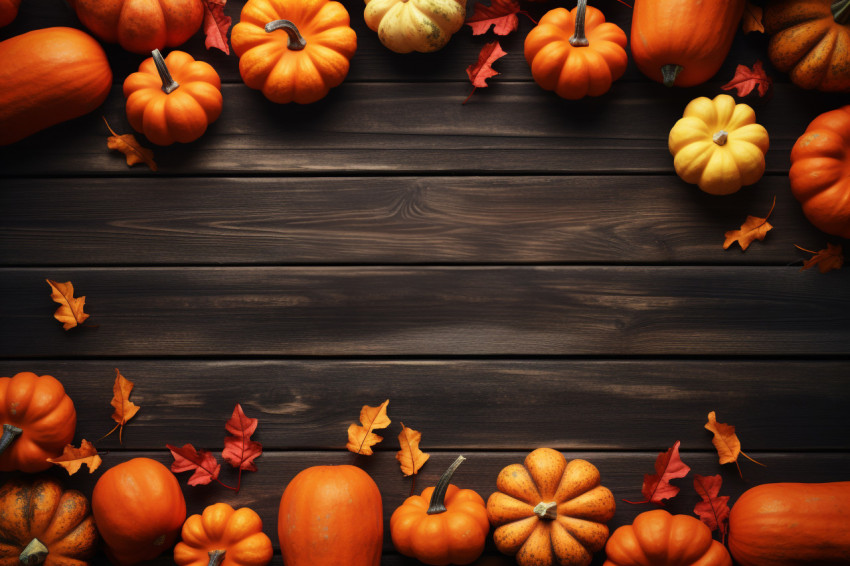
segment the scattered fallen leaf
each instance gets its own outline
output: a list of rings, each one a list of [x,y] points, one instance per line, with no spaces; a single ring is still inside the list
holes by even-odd
[[[755,88],[761,98],[767,94],[772,82],[764,70],[761,60],[754,62],[752,69],[744,65],[738,65],[732,80],[722,86],[722,90],[730,90],[735,89],[739,97],[748,96]]]
[[[725,240],[723,245],[723,249],[728,249],[737,240],[743,252],[756,239],[763,241],[768,231],[774,228],[767,221],[775,206],[776,198],[774,197],[772,206],[765,218],[761,218],[752,216],[748,216],[745,222],[739,230],[727,231],[725,234]]]
[[[821,273],[826,273],[830,271],[840,269],[843,265],[844,259],[841,245],[834,245],[827,242],[827,248],[816,251],[809,250],[795,245],[798,249],[815,255],[805,261],[803,266],[800,271],[812,268],[816,265]]]
[[[232,22],[232,18],[225,15],[224,10],[227,0],[203,0],[204,14],[203,28],[205,35],[205,47],[208,49],[215,47],[227,54],[231,53],[227,39],[227,34]]]
[[[114,432],[115,428],[119,428],[119,442],[123,445],[123,426],[139,411],[140,407],[129,400],[129,397],[134,387],[134,383],[122,376],[116,367],[116,378],[113,387],[113,397],[111,404],[115,410],[112,415],[112,419],[118,424],[106,436]]]
[[[107,145],[110,150],[115,150],[119,151],[125,155],[127,165],[130,166],[140,163],[144,163],[153,171],[157,171],[157,166],[155,162],[152,150],[142,147],[132,134],[118,135],[109,125],[105,118],[103,119],[112,135],[107,141]]]
[[[241,470],[252,471],[258,471],[254,460],[262,454],[262,445],[258,442],[250,439],[258,427],[258,419],[246,417],[241,406],[237,403],[231,417],[224,426],[231,436],[227,436],[224,441],[224,449],[221,456],[231,465],[239,470],[239,479],[237,485],[237,492],[241,482]]]
[[[91,474],[101,465],[102,460],[93,444],[83,438],[80,448],[76,448],[69,444],[64,447],[62,455],[55,458],[48,458],[47,461],[60,466],[66,469],[69,475],[75,474],[81,467],[84,463],[88,468]]]
[[[712,531],[719,530],[722,543],[725,538],[727,532],[730,509],[728,505],[729,496],[719,496],[719,491],[722,484],[722,479],[720,475],[705,477],[695,473],[694,480],[694,488],[702,500],[696,504],[694,511],[699,517]]]
[[[171,466],[171,471],[175,473],[179,473],[187,471],[195,471],[188,481],[188,485],[193,486],[209,484],[213,480],[218,481],[218,477],[220,470],[220,466],[215,459],[211,452],[204,450],[197,451],[192,445],[187,443],[182,447],[177,447],[167,444],[167,448],[171,451],[174,461]]]
[[[406,476],[415,475],[424,463],[429,459],[430,455],[421,451],[419,445],[421,438],[421,433],[411,428],[406,427],[401,422],[402,430],[398,437],[401,449],[397,452],[396,457],[400,465],[401,471]]]
[[[85,300],[85,296],[75,298],[73,284],[69,281],[64,283],[60,283],[49,279],[45,279],[51,288],[51,299],[60,305],[54,313],[54,318],[63,323],[63,327],[66,331],[83,323],[90,315],[84,313]]]
[[[483,88],[488,86],[485,80],[501,73],[492,69],[492,64],[498,59],[507,54],[501,47],[498,41],[485,44],[481,49],[477,63],[471,65],[467,68],[467,72],[469,79],[473,85],[473,89],[463,103],[464,105],[475,91],[479,87]]]
[[[491,0],[490,7],[479,2],[475,4],[474,12],[464,22],[472,28],[472,35],[481,35],[486,33],[492,25],[494,34],[505,36],[516,30],[518,26],[518,19],[517,15],[520,11],[520,6],[518,0]]]
[[[670,480],[684,477],[690,472],[690,467],[683,463],[679,455],[680,441],[676,441],[674,445],[665,452],[659,454],[655,463],[655,474],[645,474],[642,489],[642,493],[645,498],[644,501],[635,502],[626,500],[625,501],[632,504],[651,503],[663,505],[663,500],[670,499],[678,494],[680,488],[670,484]]]
[[[745,34],[752,32],[764,32],[763,21],[763,9],[749,1],[747,1],[742,21],[742,29]]]
[[[377,407],[373,407],[366,405],[363,406],[360,413],[360,425],[355,424],[351,424],[348,429],[348,442],[345,447],[350,451],[356,454],[369,455],[373,454],[371,447],[383,440],[383,437],[373,433],[372,430],[385,428],[389,426],[391,422],[387,415],[387,407],[390,399],[388,399]]]
[[[708,422],[703,426],[708,430],[714,434],[712,442],[716,449],[719,457],[719,464],[735,463],[738,468],[739,474],[742,474],[737,461],[740,454],[757,464],[762,465],[741,451],[741,444],[736,434],[734,426],[724,423],[717,422],[715,412],[711,411],[708,415]]]

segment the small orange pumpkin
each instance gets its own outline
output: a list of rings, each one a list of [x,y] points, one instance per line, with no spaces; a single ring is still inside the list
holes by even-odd
[[[435,487],[427,487],[421,495],[408,497],[400,507],[395,510],[390,521],[391,538],[395,547],[402,555],[413,557],[426,564],[436,566],[445,566],[449,564],[465,565],[475,561],[483,551],[489,529],[489,521],[483,498],[473,490],[461,489],[449,483],[457,467],[466,459],[460,455],[441,477]]]
[[[210,64],[202,61],[197,61],[190,55],[181,51],[172,51],[164,60],[159,50],[154,50],[151,57],[142,62],[138,71],[128,76],[123,85],[128,120],[133,128],[142,133],[153,143],[160,145],[169,145],[175,142],[188,143],[201,137],[209,125],[220,117],[223,102],[220,77]]]
[[[0,0],[0,27],[10,24],[17,16],[21,0]]]
[[[174,561],[179,566],[223,566],[226,560],[226,566],[265,566],[270,562],[273,554],[271,540],[262,532],[262,521],[258,514],[250,508],[242,507],[237,510],[225,503],[216,503],[206,507],[201,515],[196,514],[189,517],[182,527],[182,540],[174,548]]]
[[[579,0],[577,7],[571,11],[558,7],[546,13],[525,39],[524,54],[536,83],[546,90],[552,90],[562,98],[574,100],[589,96],[599,96],[610,90],[612,83],[623,75],[629,61],[625,49],[627,38],[625,32],[615,24],[605,21],[605,17],[600,10],[586,6],[586,0]]]
[[[330,89],[341,84],[347,75],[351,59],[357,48],[356,34],[351,28],[349,14],[340,2],[325,0],[249,0],[243,8],[240,22],[232,29],[231,40],[234,51],[239,58],[239,70],[245,84],[252,89],[260,90],[270,100],[276,103],[294,102],[304,104],[315,102],[326,96]]]
[[[76,425],[76,410],[60,381],[49,375],[39,376],[30,372],[21,372],[11,378],[5,377],[0,378],[0,422],[2,429],[0,440],[0,471],[18,470],[29,473],[43,471],[53,465],[46,460],[61,455],[64,447],[72,441]]]

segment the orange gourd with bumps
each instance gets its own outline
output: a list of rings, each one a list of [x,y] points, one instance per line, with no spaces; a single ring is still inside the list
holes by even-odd
[[[202,514],[191,515],[182,526],[182,539],[176,546],[174,552],[174,561],[179,566],[223,566],[225,562],[229,566],[265,566],[271,561],[273,550],[270,538],[262,532],[262,521],[258,514],[250,508],[244,507],[235,510],[229,504],[219,502],[206,507]]]

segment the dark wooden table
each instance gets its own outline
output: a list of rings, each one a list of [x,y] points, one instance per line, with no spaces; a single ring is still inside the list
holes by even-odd
[[[277,549],[277,506],[284,486],[299,470],[317,464],[355,463],[371,473],[382,490],[386,521],[411,490],[394,459],[400,422],[423,432],[422,448],[432,455],[417,479],[417,489],[432,483],[459,452],[468,457],[455,482],[489,496],[499,470],[536,447],[549,446],[595,463],[619,502],[612,528],[627,523],[650,506],[630,506],[659,453],[681,439],[683,459],[700,475],[722,474],[724,493],[735,497],[752,485],[777,481],[850,480],[850,272],[800,271],[805,252],[844,242],[812,228],[789,190],[789,149],[815,115],[847,103],[847,97],[802,91],[767,64],[776,82],[774,99],[755,110],[772,138],[764,179],[730,197],[712,197],[676,178],[667,146],[668,131],[692,97],[718,95],[737,65],[766,61],[765,37],[739,33],[727,62],[712,81],[690,89],[668,89],[643,77],[633,64],[606,96],[570,103],[538,88],[522,55],[522,42],[533,24],[522,16],[518,32],[501,40],[508,55],[494,65],[500,73],[462,105],[471,88],[464,71],[492,35],[473,37],[467,26],[438,54],[394,55],[363,25],[362,2],[345,1],[360,43],[346,82],[313,106],[275,105],[241,84],[236,56],[205,50],[200,33],[181,48],[214,65],[223,78],[224,112],[199,142],[154,149],[160,172],[126,166],[121,155],[108,151],[102,115],[121,133],[130,133],[120,84],[143,58],[107,45],[116,85],[101,110],[0,149],[0,292],[2,376],[27,371],[58,376],[77,405],[76,441],[97,439],[112,427],[111,387],[116,367],[137,385],[132,398],[142,409],[125,429],[123,447],[115,435],[98,442],[104,466],[92,475],[82,471],[66,481],[88,494],[104,469],[141,454],[171,464],[167,443],[221,451],[227,420],[236,401],[261,422],[256,436],[266,451],[237,494],[218,486],[184,487],[190,514],[220,500],[257,509]],[[346,430],[364,404],[376,405],[388,397],[391,424],[375,457],[357,457],[345,450]],[[62,0],[26,0],[17,21],[0,31],[0,39],[49,25],[81,25]],[[720,466],[704,424],[709,410],[737,427],[745,452],[767,465]],[[96,328],[61,329],[45,278],[73,282]],[[768,211],[775,196],[774,230],[747,250],[721,248],[724,232]],[[631,10],[614,0],[594,3],[629,33]],[[697,499],[688,477],[668,510],[690,514]],[[386,532],[384,565],[416,564],[395,554]],[[489,542],[483,564],[510,564]],[[225,11],[237,21],[244,1],[230,0]],[[552,6],[530,6],[535,17]],[[153,563],[171,563],[168,553]]]

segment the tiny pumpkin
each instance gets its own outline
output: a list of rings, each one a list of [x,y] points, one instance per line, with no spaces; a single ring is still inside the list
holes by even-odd
[[[600,484],[601,478],[598,469],[586,460],[576,459],[569,461],[558,451],[548,448],[539,448],[528,455],[522,464],[512,464],[502,469],[497,478],[497,491],[490,496],[487,502],[487,511],[491,524],[496,527],[493,536],[497,549],[504,554],[515,556],[519,566],[585,566],[591,563],[594,554],[603,548],[610,532],[606,523],[614,516],[615,500],[610,490]]]
[[[573,100],[589,96],[599,96],[609,91],[613,83],[623,75],[627,67],[628,59],[625,49],[627,38],[625,32],[615,24],[605,21],[605,17],[600,10],[586,5],[586,0],[579,0],[577,7],[571,11],[560,7],[546,13],[525,39],[524,52],[535,82],[545,90],[551,90],[563,98]]]
[[[191,515],[182,526],[181,540],[174,549],[174,561],[179,566],[224,566],[226,560],[226,566],[265,566],[270,562],[273,554],[271,540],[262,530],[262,520],[256,512],[246,506],[235,510],[229,504],[219,502],[206,507],[201,514]]]
[[[0,564],[19,564],[31,566],[42,564],[50,565],[61,564],[88,564],[88,560],[93,557],[97,549],[98,536],[88,499],[78,490],[65,490],[56,479],[45,477],[11,479],[0,488]]]
[[[615,530],[608,541],[605,550],[607,558],[603,566],[675,566],[688,565],[711,566],[732,566],[732,560],[726,548],[719,542],[713,539],[710,529],[697,518],[687,515],[672,515],[664,509],[656,509],[639,514],[631,525],[624,525]]]
[[[76,426],[76,411],[73,403],[60,381],[49,375],[39,376],[30,372],[21,372],[12,377],[0,377],[0,422],[2,429],[0,440],[0,471],[11,471],[15,470],[31,473],[45,470],[52,465],[46,458],[55,458],[62,454],[64,447],[72,441]]]
[[[428,487],[419,495],[410,496],[394,512],[390,521],[391,538],[395,547],[402,555],[413,557],[426,564],[437,566],[452,564],[464,565],[475,561],[483,552],[489,530],[489,521],[483,498],[473,490],[461,489],[450,483],[453,474],[459,465],[466,459],[460,455],[440,478],[435,487]]]
[[[128,120],[132,127],[143,134],[153,143],[160,145],[169,145],[175,142],[188,143],[201,137],[209,125],[220,117],[223,102],[220,77],[210,64],[202,61],[197,61],[190,55],[181,51],[172,51],[164,60],[159,50],[154,50],[151,57],[142,62],[138,71],[128,76],[123,85]]]
[[[384,46],[397,53],[408,53],[413,51],[428,53],[442,49],[456,32],[464,25],[466,13],[466,0],[367,0],[364,15],[365,22],[370,29],[377,32],[379,39]]]
[[[792,193],[801,204],[805,215],[814,226],[829,234],[850,239],[850,105],[820,114],[810,123],[805,132],[796,142],[791,151],[791,165],[789,176]]]
[[[333,0],[249,0],[242,9],[240,22],[232,29],[231,40],[234,51],[239,58],[239,68],[242,79],[249,88],[260,90],[271,102],[307,104],[315,102],[326,96],[331,89],[341,84],[347,75],[357,44],[356,34],[350,26],[349,14],[343,5]]]
[[[22,0],[0,0],[0,27],[8,25],[16,18]]]
[[[769,138],[766,129],[755,122],[755,113],[749,105],[736,103],[733,97],[722,93],[712,100],[702,96],[693,100],[685,108],[683,117],[677,121],[669,133],[668,146],[673,157],[676,174],[686,182],[696,184],[705,192],[716,195],[724,195],[736,192],[743,186],[754,184],[763,176],[765,169],[765,154],[769,147]]]

